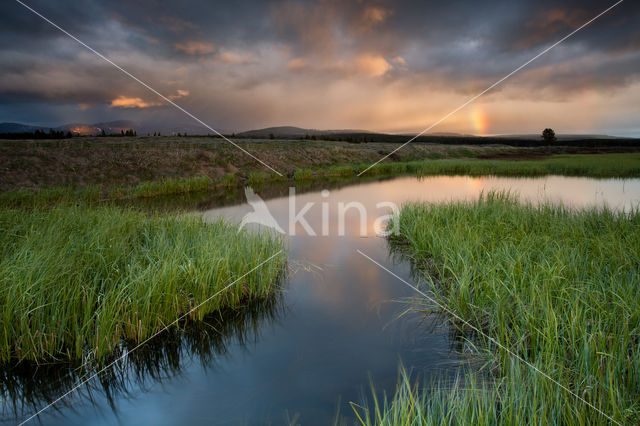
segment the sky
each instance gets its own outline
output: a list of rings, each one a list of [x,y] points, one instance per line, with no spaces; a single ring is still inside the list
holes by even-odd
[[[418,133],[616,2],[597,0],[377,1],[341,0],[299,1],[284,0],[262,1],[63,0],[21,0],[216,129],[227,132],[283,125],[317,129],[359,129],[395,133]],[[640,1],[627,0],[432,130],[479,135],[537,133],[550,126],[558,133],[607,134],[640,137]],[[0,3],[0,122],[18,122],[50,126],[66,123],[92,123],[123,119],[144,123],[192,123],[191,119],[13,0]]]

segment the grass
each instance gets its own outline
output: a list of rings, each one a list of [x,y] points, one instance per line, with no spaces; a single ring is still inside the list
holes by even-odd
[[[573,210],[554,204],[520,204],[514,197],[503,194],[489,194],[472,203],[458,202],[440,205],[410,204],[403,207],[399,217],[400,236],[392,241],[392,247],[414,260],[440,303],[603,412],[624,424],[637,424],[640,420],[640,224],[639,210],[624,213],[603,209]],[[403,424],[609,424],[607,418],[482,336],[453,321],[489,358],[493,369],[489,378],[479,375],[452,391],[431,391],[428,399],[406,383],[401,383],[396,397],[386,404],[364,424],[396,424],[395,419],[400,418]]]
[[[295,170],[293,177],[294,181],[300,181],[311,180],[314,178],[314,174],[312,170],[308,169],[300,169],[296,171]]]
[[[324,175],[330,177],[348,177],[353,176],[355,172],[353,167],[348,165],[344,165],[340,166],[334,166],[327,169]]]
[[[266,298],[248,301],[241,306],[212,313],[200,321],[190,321],[179,327],[170,328],[136,349],[134,342],[124,342],[122,353],[126,352],[127,356],[101,369],[100,380],[90,381],[75,390],[78,383],[86,379],[87,370],[81,361],[43,364],[23,363],[17,365],[3,366],[3,373],[0,377],[0,386],[2,397],[0,404],[4,422],[8,422],[7,415],[12,412],[15,419],[23,419],[47,404],[74,389],[74,399],[63,398],[56,403],[56,407],[70,408],[78,405],[79,401],[90,403],[95,400],[96,393],[106,395],[110,401],[130,396],[130,389],[134,386],[148,389],[151,384],[160,385],[184,375],[186,369],[191,366],[194,359],[198,360],[206,371],[215,371],[223,364],[230,349],[239,347],[248,350],[262,334],[266,324],[273,324],[283,314],[282,292],[275,292]]]
[[[539,176],[552,175],[622,178],[640,177],[640,154],[591,154],[589,155],[559,155],[544,159],[534,160],[509,161],[505,160],[485,160],[481,159],[473,160],[448,159],[429,161],[410,162],[406,163],[406,172],[420,176],[435,175],[468,175],[475,176],[484,175],[507,176]],[[393,163],[388,163],[391,168],[400,166]],[[368,173],[376,169],[372,168]]]
[[[44,361],[78,359],[90,359],[99,362],[122,346],[123,341],[140,342],[191,309],[283,248],[282,241],[270,235],[241,232],[224,222],[206,223],[197,217],[162,214],[147,215],[135,210],[111,207],[60,206],[45,210],[36,209],[28,214],[12,209],[0,209],[0,233],[4,236],[0,249],[0,361]],[[246,299],[265,297],[273,292],[286,258],[283,252],[189,315],[189,320],[201,320],[208,312],[237,307]]]
[[[531,160],[441,159],[436,160],[397,162],[383,162],[368,170],[361,178],[376,178],[385,176],[408,175],[422,176],[441,175],[469,175],[473,176],[490,175],[510,177],[531,177],[551,175],[580,176],[602,178],[627,178],[640,177],[640,154],[618,154],[559,155],[543,159]],[[262,189],[267,183],[282,184],[288,182],[286,178],[263,171],[250,171],[245,173],[231,173],[215,178],[204,175],[189,177],[162,178],[156,181],[145,181],[134,186],[120,185],[105,188],[94,185],[82,187],[64,186],[37,189],[20,189],[0,192],[0,206],[9,207],[40,207],[56,204],[71,204],[81,201],[111,200],[125,198],[147,198],[166,195],[205,191],[219,188],[229,190],[246,185]],[[354,179],[358,173],[366,169],[370,164],[362,164],[358,166],[340,165],[324,168],[301,168],[292,173],[289,182],[302,184],[323,179],[327,181]]]
[[[201,191],[205,191],[209,189],[210,185],[210,178],[207,176],[196,176],[198,177],[185,178],[163,179],[159,181],[151,182],[144,182],[136,186],[133,190],[133,196],[142,198],[145,197],[152,197],[162,195],[185,193]]]
[[[0,191],[28,188],[32,189],[59,186],[76,186],[99,185],[105,189],[137,186],[140,182],[159,181],[165,178],[187,178],[205,175],[214,181],[228,174],[238,173],[245,180],[250,172],[266,172],[262,164],[235,147],[219,139],[202,137],[139,137],[135,138],[119,137],[83,137],[59,141],[0,141]],[[237,144],[283,174],[291,176],[300,168],[323,170],[333,166],[372,163],[398,146],[394,143],[351,144],[346,142],[319,141],[238,140]],[[437,157],[460,156],[460,147],[434,143],[410,145],[399,151],[394,159],[399,161],[420,160]],[[467,151],[472,156],[528,152],[533,148],[520,148],[501,145],[471,146]],[[564,152],[561,146],[557,152]]]
[[[234,174],[228,174],[223,177],[222,182],[224,187],[229,188],[235,187],[237,182],[236,179],[236,175]]]

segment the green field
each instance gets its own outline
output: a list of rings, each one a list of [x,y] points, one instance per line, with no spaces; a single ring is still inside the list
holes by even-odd
[[[205,223],[196,217],[167,214],[147,214],[128,208],[75,206],[37,209],[26,214],[21,210],[0,209],[0,233],[4,237],[0,249],[0,361],[31,361],[92,360],[98,363],[119,349],[122,342],[141,342],[183,314],[189,313],[185,321],[200,320],[208,313],[222,309],[238,307],[250,299],[266,298],[274,292],[286,261],[283,240],[270,235],[242,232],[225,222]],[[236,280],[235,284],[200,306],[205,300]],[[255,270],[250,269],[275,256]]]
[[[303,185],[310,182],[354,181],[404,175],[422,176],[445,175],[465,175],[476,176],[489,175],[511,177],[533,177],[551,175],[576,176],[602,178],[627,178],[640,177],[640,154],[635,153],[619,154],[583,154],[559,155],[532,160],[482,159],[439,159],[401,162],[382,162],[358,177],[370,164],[350,165],[345,164],[321,168],[300,168],[287,177],[261,171],[231,173],[214,178],[204,175],[185,177],[164,178],[154,181],[144,181],[135,185],[97,186],[58,186],[35,189],[23,188],[0,192],[0,207],[44,207],[56,204],[71,204],[81,201],[100,201],[147,198],[197,192],[208,192],[229,193],[246,185],[259,189],[267,185]]]
[[[477,358],[487,366],[452,386],[420,388],[411,384],[406,375],[400,382],[397,394],[390,400],[371,403],[368,411],[355,407],[364,424],[576,424],[610,424],[608,416],[623,424],[637,424],[640,420],[640,224],[640,211],[622,213],[603,209],[573,210],[552,204],[524,205],[506,194],[487,194],[478,201],[470,203],[459,202],[441,205],[413,204],[404,206],[399,217],[400,236],[391,241],[393,250],[411,259],[425,285],[449,312],[450,323],[477,348]],[[426,301],[429,309],[439,309]],[[464,322],[483,332],[476,332]]]

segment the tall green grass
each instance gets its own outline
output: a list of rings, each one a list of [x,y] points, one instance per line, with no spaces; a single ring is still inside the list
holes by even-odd
[[[586,155],[559,155],[539,160],[526,160],[522,161],[473,159],[447,159],[400,162],[383,162],[366,171],[361,178],[403,175],[428,176],[437,175],[467,175],[476,176],[489,175],[517,177],[555,175],[580,176],[602,178],[627,178],[640,177],[640,154],[590,154]],[[206,176],[168,178],[157,181],[143,182],[135,186],[118,186],[104,187],[92,186],[84,188],[60,187],[31,190],[24,189],[0,192],[0,206],[9,207],[40,207],[57,204],[70,204],[105,199],[109,200],[125,198],[149,198],[158,196],[211,190],[217,187],[228,189],[245,185],[260,188],[269,183],[285,183],[287,179],[274,173],[259,171],[250,171],[245,174],[227,174],[221,178],[213,179]],[[345,180],[355,178],[357,174],[367,168],[370,164],[362,164],[358,166],[344,165],[333,166],[326,169],[300,169],[293,173],[292,180],[299,184],[323,178],[330,180]]]
[[[148,215],[134,210],[111,207],[90,208],[86,207],[57,207],[42,211],[0,210],[0,234],[4,237],[0,249],[0,361],[18,360],[101,359],[117,349],[123,340],[140,342],[193,308],[283,248],[282,240],[268,234],[247,233],[223,222],[207,223],[196,217],[161,214]],[[244,299],[263,297],[271,293],[287,257],[282,253],[188,315],[190,320],[199,320],[212,311],[238,306]]]
[[[293,177],[294,181],[299,181],[312,180],[314,177],[313,171],[309,169],[299,169],[294,172]]]
[[[590,154],[588,155],[560,155],[538,160],[521,160],[517,161],[473,159],[469,160],[461,159],[447,159],[428,161],[419,161],[405,163],[406,172],[420,176],[445,174],[450,175],[465,175],[532,176],[559,175],[569,176],[610,177],[640,177],[640,154]],[[366,172],[372,172],[378,167],[384,168],[383,164],[387,164],[393,169],[393,163],[382,163]]]
[[[640,417],[640,211],[616,212],[601,207],[576,211],[554,204],[521,204],[511,195],[489,194],[472,203],[458,202],[443,205],[410,204],[403,207],[399,217],[400,237],[392,241],[392,247],[414,260],[440,303],[534,366],[603,412],[623,423],[638,424]],[[458,321],[453,321],[477,346],[491,353],[495,385],[470,386],[452,393],[437,393],[425,401],[404,386],[398,395],[382,409],[382,418],[388,419],[401,414],[402,424],[496,424],[607,424],[607,418],[524,363]],[[375,423],[397,424],[384,420]],[[474,383],[483,383],[478,376]]]
[[[355,171],[353,167],[349,165],[342,165],[340,166],[333,166],[328,168],[324,173],[325,176],[330,177],[349,177],[354,175]]]
[[[143,182],[135,187],[132,194],[135,197],[151,197],[161,195],[185,193],[209,190],[210,180],[208,176],[196,176],[198,177],[186,178],[179,178],[165,179],[158,181]]]
[[[83,188],[61,187],[46,188],[35,191],[27,189],[22,189],[14,191],[10,191],[0,192],[0,207],[45,207],[56,204],[70,204],[78,201],[89,202],[99,200],[102,196],[102,192],[100,188],[95,186],[90,186]]]

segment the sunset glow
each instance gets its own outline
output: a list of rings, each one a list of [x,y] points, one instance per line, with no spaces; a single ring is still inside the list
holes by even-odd
[[[403,1],[347,2],[335,0],[293,2],[277,0],[268,3],[215,5],[197,0],[152,8],[144,2],[89,2],[82,5],[64,1],[55,6],[43,0],[32,0],[33,6],[64,28],[206,122],[229,133],[277,125],[290,125],[312,129],[358,129],[394,133],[418,133],[508,74],[603,10],[602,2],[569,0],[551,3],[526,1],[512,3],[507,12],[500,2],[488,2],[481,8],[452,8],[444,3]],[[537,133],[550,125],[562,133],[590,133],[634,136],[639,134],[640,62],[639,32],[640,6],[629,1],[567,39],[434,128],[432,132],[452,132],[481,135]],[[0,82],[0,111],[9,122],[94,122],[125,119],[160,125],[185,121],[182,114],[60,32],[50,32],[39,18],[10,3],[3,5],[3,16],[21,18],[1,31],[8,32],[3,45],[3,78]],[[28,111],[15,105],[30,104]],[[41,33],[26,28],[44,28]]]
[[[474,130],[474,133],[479,136],[485,136],[488,134],[489,126],[489,119],[487,115],[484,110],[479,107],[476,107],[471,110],[470,116]]]

